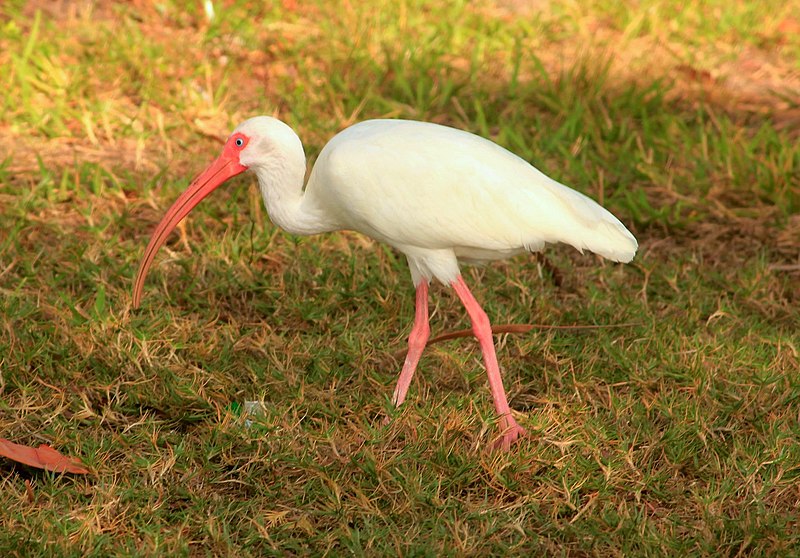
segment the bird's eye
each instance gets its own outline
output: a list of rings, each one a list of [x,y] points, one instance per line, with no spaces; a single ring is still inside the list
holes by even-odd
[[[236,146],[238,147],[242,147],[244,144],[245,143],[243,138],[239,137],[240,138],[236,138],[235,143]]]

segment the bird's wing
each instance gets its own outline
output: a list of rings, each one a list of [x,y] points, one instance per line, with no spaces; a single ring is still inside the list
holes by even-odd
[[[391,120],[367,121],[347,129],[332,140],[321,153],[306,193],[324,199],[323,203],[339,213],[340,221],[348,227],[394,245],[429,249],[462,248],[483,251],[511,252],[521,249],[539,250],[545,243],[565,242],[581,250],[587,249],[616,261],[630,261],[637,246],[634,238],[618,219],[591,199],[551,179],[520,158],[488,140],[459,130],[427,123]]]

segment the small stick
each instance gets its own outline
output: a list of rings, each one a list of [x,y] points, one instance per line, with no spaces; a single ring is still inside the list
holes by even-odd
[[[492,333],[496,335],[508,333],[526,333],[534,329],[543,330],[586,330],[597,329],[626,328],[641,325],[638,321],[618,324],[580,325],[581,324],[567,325],[537,324],[500,324],[492,326]],[[442,334],[428,340],[426,347],[439,342],[459,338],[473,336],[472,329],[463,329]],[[402,350],[392,353],[392,357],[397,360],[401,359],[405,356],[406,350]]]

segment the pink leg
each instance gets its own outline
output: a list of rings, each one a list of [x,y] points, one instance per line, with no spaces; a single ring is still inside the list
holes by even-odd
[[[412,378],[430,334],[428,310],[428,283],[424,280],[416,287],[416,303],[415,318],[409,338],[409,349],[393,395],[393,403],[398,407],[403,403],[410,385]]]
[[[511,444],[526,432],[518,425],[512,415],[507,400],[497,360],[493,342],[490,322],[486,314],[472,294],[460,275],[452,284],[452,285],[465,307],[471,319],[474,333],[480,345],[488,375],[488,379],[496,410],[499,416],[502,429],[501,437],[495,442],[495,446],[506,450],[510,449]]]

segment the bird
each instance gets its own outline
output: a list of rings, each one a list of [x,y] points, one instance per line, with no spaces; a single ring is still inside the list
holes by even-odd
[[[430,334],[428,305],[429,287],[434,280],[453,289],[463,304],[480,347],[500,430],[490,446],[507,450],[526,433],[513,416],[504,390],[489,318],[468,287],[460,271],[462,264],[481,264],[543,249],[545,245],[561,243],[598,254],[615,262],[631,262],[639,246],[635,237],[614,215],[587,196],[548,177],[525,160],[488,139],[460,129],[428,122],[398,119],[364,120],[337,133],[321,150],[306,183],[306,159],[302,142],[290,126],[272,116],[256,116],[240,124],[228,137],[218,158],[195,178],[164,215],[151,236],[138,270],[133,287],[133,307],[139,308],[146,276],[157,252],[180,221],[204,198],[232,177],[248,171],[255,174],[270,221],[293,235],[311,235],[341,230],[356,231],[394,248],[406,256],[415,291],[415,312],[405,357],[391,401],[398,408],[404,401]]]

